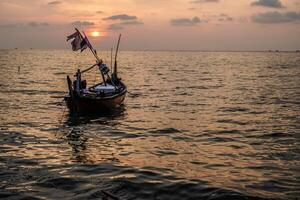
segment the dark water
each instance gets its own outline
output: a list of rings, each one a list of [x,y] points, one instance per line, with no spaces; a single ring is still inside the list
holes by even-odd
[[[111,199],[102,192],[108,192],[121,199],[247,199],[253,198],[296,199],[300,194],[300,54],[292,53],[274,53],[170,52],[120,52],[120,75],[127,84],[130,91],[123,106],[112,112],[92,116],[72,117],[65,108],[61,97],[66,94],[66,75],[74,73],[78,66],[84,68],[92,63],[92,57],[87,53],[79,55],[70,51],[40,50],[0,50],[0,198],[20,199],[24,197],[42,199]],[[100,76],[92,72],[87,77],[89,83],[99,80]],[[101,55],[109,62],[107,51]]]

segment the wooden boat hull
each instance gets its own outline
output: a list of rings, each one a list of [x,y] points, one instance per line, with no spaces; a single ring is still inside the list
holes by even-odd
[[[122,104],[126,96],[127,91],[126,90],[126,89],[122,91],[122,92],[109,97],[97,97],[79,96],[71,98],[72,97],[68,96],[65,98],[67,105],[71,112],[84,113],[92,113],[111,110],[116,107]]]

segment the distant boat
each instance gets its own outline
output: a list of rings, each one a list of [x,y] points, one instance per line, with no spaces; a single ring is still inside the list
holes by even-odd
[[[93,48],[87,37],[84,33],[84,38],[78,29],[74,29],[77,31],[75,33],[69,36],[67,40],[73,39],[72,44],[71,42],[73,51],[81,50],[82,51],[89,48],[97,60],[95,64],[88,68],[82,71],[78,69],[75,75],[76,79],[72,82],[71,78],[67,75],[67,81],[69,93],[65,98],[66,103],[71,112],[84,113],[107,111],[112,109],[122,104],[125,98],[127,92],[127,88],[126,86],[117,75],[117,57],[120,41],[121,35],[119,35],[115,57],[113,71],[110,77],[109,73],[109,69],[105,63],[98,57],[97,53]],[[90,70],[94,68],[94,67],[98,67],[102,78],[102,82],[101,82],[87,88],[87,81],[81,79],[83,74]]]

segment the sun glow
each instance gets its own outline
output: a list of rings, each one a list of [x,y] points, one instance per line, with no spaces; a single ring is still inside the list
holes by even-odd
[[[96,31],[92,31],[94,32],[91,32],[91,36],[93,37],[97,37],[101,36],[100,32]]]

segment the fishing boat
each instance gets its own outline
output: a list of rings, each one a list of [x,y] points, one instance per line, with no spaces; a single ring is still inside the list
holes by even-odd
[[[74,76],[75,80],[71,80],[70,76],[67,76],[68,94],[65,99],[67,106],[71,112],[82,113],[100,112],[112,110],[114,108],[120,106],[123,102],[125,98],[127,91],[126,85],[122,81],[118,76],[117,71],[117,58],[121,35],[119,35],[116,51],[114,59],[114,65],[112,70],[99,58],[96,51],[91,44],[88,39],[85,33],[82,30],[82,34],[78,29],[75,28],[76,32],[66,38],[73,41],[71,42],[73,51],[81,50],[81,52],[86,49],[89,48],[96,59],[96,63],[86,69],[82,70],[78,69]],[[98,68],[102,78],[102,81],[94,85],[88,87],[86,80],[82,79],[83,75],[95,67]]]

